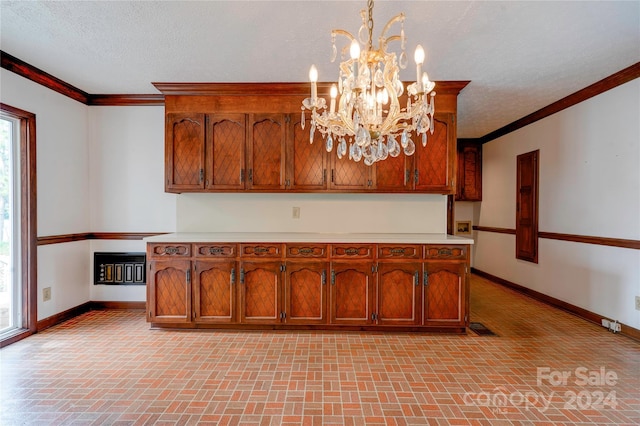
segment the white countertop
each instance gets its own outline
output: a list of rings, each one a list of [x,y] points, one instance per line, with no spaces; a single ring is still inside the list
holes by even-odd
[[[286,232],[232,232],[186,233],[182,232],[160,235],[144,238],[144,242],[159,243],[199,243],[220,242],[243,243],[375,243],[421,244],[474,244],[473,239],[444,234],[426,233],[308,233]]]

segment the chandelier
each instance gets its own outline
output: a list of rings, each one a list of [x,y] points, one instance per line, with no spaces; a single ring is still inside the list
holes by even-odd
[[[331,153],[335,144],[338,159],[345,157],[357,162],[364,158],[364,163],[369,166],[390,156],[396,157],[403,151],[408,157],[415,152],[415,145],[411,138],[412,132],[421,137],[423,147],[427,142],[427,132],[433,133],[434,95],[434,84],[422,70],[425,54],[420,44],[416,48],[414,57],[416,64],[416,81],[407,86],[406,104],[401,106],[399,99],[405,91],[404,85],[399,76],[399,69],[405,69],[408,61],[405,49],[406,39],[404,33],[404,13],[395,16],[386,24],[378,40],[378,46],[375,50],[372,45],[373,21],[373,0],[368,0],[368,10],[361,10],[362,25],[359,30],[357,39],[345,30],[335,29],[331,32],[332,48],[331,62],[335,62],[337,54],[336,35],[344,36],[351,42],[342,49],[337,85],[333,83],[330,90],[330,102],[328,110],[326,100],[317,96],[318,72],[313,64],[309,73],[311,84],[311,96],[303,101],[301,126],[305,128],[305,108],[311,112],[310,143],[314,140],[316,128],[325,140],[326,150]],[[399,42],[401,51],[398,59],[395,53],[386,51],[390,42]],[[386,35],[392,25],[399,22],[401,26],[400,35]],[[345,59],[348,49],[351,58]],[[360,43],[367,47],[361,51]]]

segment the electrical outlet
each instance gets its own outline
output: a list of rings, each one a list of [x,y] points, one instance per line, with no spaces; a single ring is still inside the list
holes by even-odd
[[[640,296],[635,296],[635,308],[636,310],[640,310]]]
[[[51,287],[45,287],[47,288],[43,288],[43,301],[46,301],[44,302],[51,300]]]
[[[607,328],[608,329],[610,325],[610,321],[606,319],[602,319],[601,322],[603,327]]]
[[[621,331],[621,324],[616,321],[612,321],[614,322],[611,322],[609,328],[613,333],[617,333]]]
[[[292,215],[293,219],[300,219],[300,207],[293,207],[292,211]]]

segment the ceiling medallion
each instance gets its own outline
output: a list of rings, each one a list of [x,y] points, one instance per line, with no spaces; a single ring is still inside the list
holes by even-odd
[[[311,97],[304,99],[302,109],[302,128],[305,128],[305,109],[311,110],[310,143],[312,143],[316,129],[322,134],[328,152],[332,151],[335,143],[338,159],[345,157],[357,162],[363,159],[366,166],[390,157],[397,157],[402,150],[407,156],[415,153],[415,145],[411,138],[412,131],[421,136],[423,147],[427,142],[427,132],[433,133],[434,95],[435,85],[421,69],[426,54],[420,44],[415,49],[416,81],[406,87],[407,101],[403,108],[398,98],[404,94],[404,84],[399,78],[399,69],[405,69],[408,61],[405,49],[404,21],[405,15],[401,13],[388,21],[378,40],[378,47],[374,49],[372,43],[373,21],[373,0],[368,0],[368,9],[361,11],[362,22],[357,39],[346,30],[336,29],[331,32],[332,46],[331,62],[335,62],[337,54],[336,35],[344,36],[351,42],[340,51],[344,60],[348,48],[351,56],[340,63],[338,82],[331,86],[329,109],[324,98],[319,98],[317,94],[318,72],[313,64],[310,69]],[[401,52],[397,60],[395,52],[386,51],[390,42],[400,42]],[[400,35],[387,36],[390,27],[398,21],[401,25]],[[367,47],[361,50],[360,43]]]

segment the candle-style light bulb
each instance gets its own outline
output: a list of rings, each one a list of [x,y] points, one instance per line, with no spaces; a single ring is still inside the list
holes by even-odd
[[[313,65],[312,65],[309,72],[309,78],[311,82],[311,98],[314,103],[317,97],[317,85],[316,85],[318,78],[318,73],[317,68]]]
[[[360,47],[358,41],[355,39],[353,39],[350,48],[350,54],[351,58],[353,61],[353,67],[354,85],[357,85],[358,71],[358,61],[360,54]]]
[[[335,84],[332,84],[330,91],[331,100],[330,105],[330,112],[332,115],[335,111],[336,100],[337,94],[337,88]]]
[[[419,86],[422,72],[421,71],[421,67],[423,63],[425,58],[425,54],[424,50],[421,45],[417,45],[415,52],[414,57],[416,64],[416,82]]]

